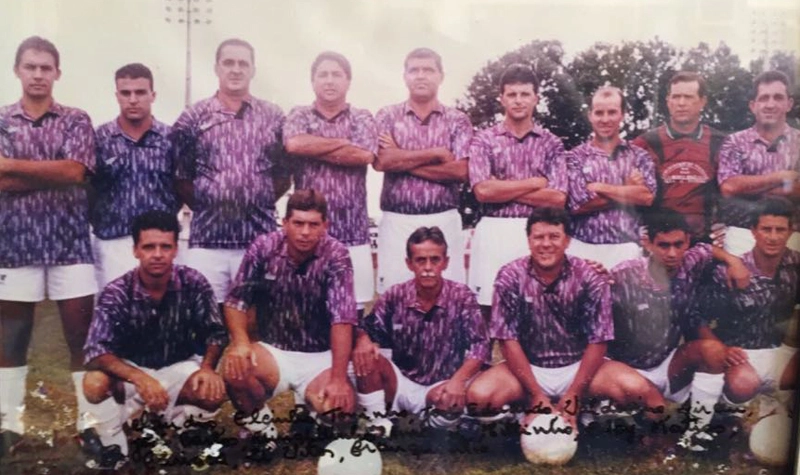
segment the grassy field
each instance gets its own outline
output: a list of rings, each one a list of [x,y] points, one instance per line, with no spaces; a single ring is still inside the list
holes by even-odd
[[[665,463],[666,449],[674,443],[676,435],[659,437],[655,445],[646,446],[628,443],[622,434],[602,433],[582,440],[578,453],[568,465],[561,467],[539,467],[526,463],[517,447],[501,444],[496,439],[476,447],[482,453],[446,453],[432,441],[422,438],[405,442],[425,450],[433,450],[439,453],[417,455],[383,452],[384,474],[520,475],[524,474],[601,475],[689,474],[776,475],[787,471],[766,468],[757,464],[747,452],[746,436],[740,435],[730,440],[731,451],[722,458],[689,458],[674,459]],[[26,420],[28,431],[25,443],[13,454],[0,461],[1,475],[22,474],[42,475],[96,473],[84,468],[84,460],[74,436],[75,407],[72,384],[67,368],[68,354],[54,306],[49,302],[38,308],[29,365],[28,390]],[[315,474],[317,459],[313,457],[301,457],[292,460],[285,459],[234,469],[224,466],[211,466],[206,473],[222,474],[245,473],[298,474]],[[147,466],[142,463],[132,463],[122,473],[180,474],[197,472],[188,466]],[[222,409],[221,427],[226,437],[235,437],[238,431],[232,419],[233,410],[228,402]],[[287,415],[292,399],[284,396],[275,399],[271,405],[279,418]]]

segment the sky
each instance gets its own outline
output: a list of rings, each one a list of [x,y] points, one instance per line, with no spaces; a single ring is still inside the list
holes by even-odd
[[[217,89],[213,71],[214,53],[219,41],[238,36],[252,43],[256,51],[256,76],[250,90],[256,96],[275,102],[287,112],[294,106],[313,101],[308,69],[315,56],[323,50],[339,51],[351,60],[354,75],[348,99],[351,104],[376,112],[381,106],[402,101],[407,95],[402,79],[402,58],[413,48],[427,45],[443,56],[445,79],[439,97],[447,105],[462,97],[473,75],[488,62],[535,39],[559,39],[570,56],[599,41],[647,40],[657,36],[681,47],[692,47],[702,40],[714,46],[723,40],[746,60],[749,46],[742,28],[747,26],[747,6],[776,6],[800,19],[800,2],[789,0],[251,0],[189,0],[203,11],[203,23],[192,27],[192,101],[208,97]],[[0,28],[4,38],[0,51],[0,77],[0,105],[18,101],[21,89],[12,69],[16,47],[24,37],[36,34],[52,40],[60,50],[62,76],[54,89],[57,101],[87,110],[96,126],[116,117],[113,72],[128,62],[142,62],[153,69],[157,96],[153,114],[163,122],[172,123],[184,107],[186,28],[175,22],[177,7],[185,5],[185,0],[0,0]],[[380,174],[369,172],[369,213],[377,216]],[[166,21],[168,6],[173,10],[171,23]]]

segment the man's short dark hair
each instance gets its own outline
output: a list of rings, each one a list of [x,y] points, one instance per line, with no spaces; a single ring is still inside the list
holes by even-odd
[[[223,48],[227,46],[239,46],[247,48],[250,52],[251,60],[254,64],[254,49],[252,45],[248,42],[244,40],[237,38],[231,38],[225,40],[221,42],[217,48],[215,55],[215,61],[218,62],[220,60]]]
[[[645,214],[643,218],[643,222],[646,229],[648,239],[652,242],[657,234],[662,233],[666,233],[678,230],[683,231],[690,235],[690,228],[684,216],[676,211],[668,209],[656,209]]]
[[[140,240],[142,231],[154,229],[164,232],[173,232],[176,244],[177,243],[181,229],[176,215],[165,211],[157,210],[151,210],[138,215],[133,219],[132,228],[132,234],[134,245],[138,244]]]
[[[131,63],[123,66],[115,72],[115,81],[123,78],[128,79],[135,79],[144,78],[149,80],[151,92],[153,90],[154,82],[151,70],[146,66],[140,63]]]
[[[684,82],[697,82],[698,86],[698,96],[702,98],[707,95],[707,87],[706,82],[702,76],[699,73],[691,71],[679,71],[672,76],[669,82],[669,86],[668,95],[671,90],[671,88],[674,84]]]
[[[540,207],[535,209],[527,219],[526,228],[526,235],[530,236],[531,229],[534,224],[541,222],[553,225],[562,225],[565,231],[569,236],[570,230],[570,217],[566,210],[562,208],[548,207]]]
[[[768,71],[764,71],[754,78],[750,99],[755,100],[758,95],[758,89],[761,84],[767,84],[775,82],[782,82],[786,88],[787,96],[791,97],[791,86],[789,77],[781,71],[777,70],[770,70]]]
[[[444,234],[438,226],[429,227],[423,226],[416,229],[408,238],[406,246],[407,257],[411,260],[412,256],[411,247],[426,241],[430,241],[437,245],[444,246],[444,255],[447,256],[447,252],[448,246]]]
[[[788,218],[790,228],[792,225],[794,214],[794,207],[790,201],[781,197],[769,197],[760,200],[751,221],[753,227],[757,226],[761,217],[766,216],[776,216]]]
[[[320,213],[323,221],[327,221],[327,202],[323,193],[312,189],[295,190],[289,197],[286,207],[286,219],[290,218],[294,210],[303,211],[316,211]]]
[[[429,48],[421,47],[423,48],[417,48],[411,51],[406,57],[404,61],[404,70],[407,69],[408,64],[409,60],[414,59],[434,59],[436,65],[440,73],[444,73],[442,65],[442,61],[441,57],[438,53],[433,50]]]
[[[56,70],[60,68],[60,56],[58,51],[54,44],[48,40],[38,36],[32,36],[22,41],[18,47],[16,53],[14,67],[17,68],[21,62],[22,56],[25,51],[33,49],[34,50],[51,54],[54,58]]]
[[[532,84],[535,93],[539,93],[539,80],[533,69],[525,65],[517,63],[515,63],[508,66],[501,75],[499,86],[500,94],[503,95],[505,86],[511,84]]]
[[[350,63],[345,56],[339,53],[331,51],[326,51],[321,53],[316,57],[311,66],[311,74],[312,80],[316,72],[317,69],[322,62],[328,60],[336,62],[343,70],[348,80],[352,80],[352,71]]]

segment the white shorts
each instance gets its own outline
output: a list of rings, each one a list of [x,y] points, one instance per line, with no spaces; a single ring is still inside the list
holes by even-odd
[[[563,395],[572,383],[578,371],[581,362],[580,360],[564,367],[549,368],[530,365],[532,371],[537,382],[545,394],[550,397],[559,397]]]
[[[259,342],[275,359],[279,373],[279,380],[277,385],[274,389],[272,395],[275,396],[289,390],[293,391],[296,404],[304,404],[306,391],[310,383],[325,370],[331,368],[332,362],[332,354],[330,350],[322,352],[300,352],[283,350],[263,342]]]
[[[38,302],[48,298],[52,300],[64,300],[96,294],[98,290],[93,264],[75,264],[71,265],[49,266],[27,266],[15,268],[0,268],[0,300],[19,302]]]
[[[157,380],[164,388],[167,392],[169,398],[167,407],[162,414],[170,415],[174,413],[173,409],[183,387],[190,376],[200,369],[200,365],[202,361],[202,357],[198,355],[194,355],[188,359],[160,369],[154,369],[141,367],[131,362],[126,360],[126,363],[136,367]],[[124,405],[127,417],[129,418],[133,416],[143,409],[145,405],[144,401],[138,393],[134,384],[125,381],[124,385],[125,393],[125,401]]]
[[[95,270],[98,286],[101,290],[111,281],[123,275],[130,270],[138,266],[139,262],[133,255],[133,241],[132,237],[124,237],[113,239],[102,239],[92,236],[92,245],[95,264]]]
[[[348,247],[354,271],[354,287],[356,303],[359,309],[363,309],[365,305],[373,300],[375,291],[375,275],[373,265],[372,253],[370,244],[361,245]]]
[[[433,388],[444,383],[446,381],[441,381],[428,385],[423,385],[415,382],[406,377],[394,363],[389,359],[391,365],[397,380],[397,390],[391,408],[392,412],[397,413],[401,411],[406,411],[412,414],[419,414],[428,407],[427,400],[427,395]]]
[[[726,228],[724,248],[727,252],[736,256],[740,256],[754,248],[755,240],[750,229],[743,228],[732,226]],[[800,252],[800,232],[793,232],[790,237],[786,245],[789,249]]]
[[[507,218],[483,217],[476,227],[471,243],[469,277],[468,281],[470,289],[475,293],[479,304],[485,306],[491,306],[495,279],[500,268],[507,263],[513,260],[530,254],[527,238],[525,232],[527,218]]]
[[[572,237],[566,253],[583,259],[589,259],[601,263],[608,270],[610,270],[620,263],[624,261],[637,258],[642,256],[642,251],[639,245],[634,242],[613,244],[596,244],[586,243]]]
[[[422,226],[437,226],[442,230],[448,245],[448,254],[450,261],[447,269],[443,273],[443,277],[461,283],[465,283],[464,254],[464,239],[461,218],[457,210],[453,209],[440,213],[424,215],[410,215],[388,212],[384,212],[379,224],[378,247],[378,272],[377,289],[378,293],[384,293],[390,286],[412,279],[413,275],[406,265],[406,244],[409,237],[416,229]]]
[[[786,345],[782,345],[776,348],[762,349],[745,349],[750,364],[755,370],[761,381],[761,385],[760,392],[769,392],[779,389],[780,380],[789,362],[798,350]]]
[[[637,372],[655,385],[659,391],[666,398],[674,402],[681,403],[685,402],[690,395],[692,384],[688,384],[683,388],[674,393],[670,386],[668,370],[671,362],[677,350],[677,347],[666,357],[662,363],[655,367],[648,369],[638,369],[634,368]]]
[[[222,303],[225,299],[230,288],[237,274],[245,253],[245,249],[218,249],[190,248],[187,252],[185,260],[186,265],[197,270],[203,274],[209,282],[213,290],[217,302]]]

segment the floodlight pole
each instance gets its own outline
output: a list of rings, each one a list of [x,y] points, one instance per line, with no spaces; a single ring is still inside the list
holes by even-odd
[[[211,21],[210,15],[213,11],[211,7],[212,0],[170,0],[165,0],[167,15],[165,19],[168,23],[176,22],[185,24],[186,45],[185,52],[185,95],[184,97],[185,107],[191,106],[191,40],[192,26],[203,23],[210,25]],[[198,3],[203,1],[206,5],[203,10]],[[203,17],[204,12],[207,16]]]

